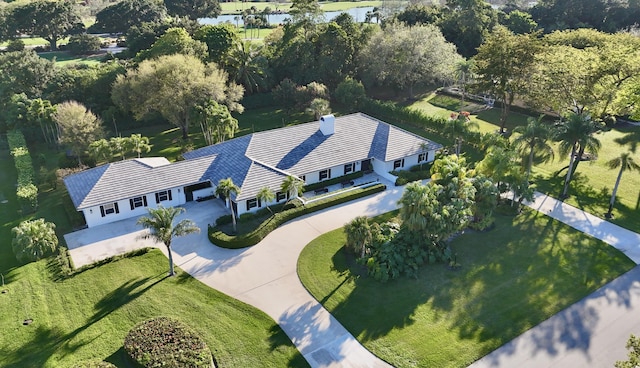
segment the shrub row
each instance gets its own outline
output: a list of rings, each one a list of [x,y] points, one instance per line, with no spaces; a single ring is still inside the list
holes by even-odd
[[[311,191],[328,186],[340,183],[344,181],[348,181],[363,177],[365,173],[362,171],[357,171],[352,173],[338,177],[307,185],[303,188],[305,192]]]
[[[30,205],[34,209],[37,205],[38,190],[34,183],[35,172],[33,166],[32,160],[28,150],[24,136],[20,130],[12,130],[7,132],[7,140],[11,154],[14,158],[15,165],[18,175],[18,182],[16,194],[21,203]]]
[[[284,223],[298,217],[359,198],[383,191],[387,188],[382,184],[377,184],[369,187],[357,189],[340,194],[305,205],[289,209],[279,212],[268,218],[254,230],[249,233],[236,236],[227,235],[216,227],[209,227],[208,232],[209,240],[214,244],[221,247],[233,249],[248,247],[256,244],[279,226]]]
[[[132,360],[143,367],[181,368],[214,367],[211,351],[202,338],[186,325],[177,320],[166,317],[158,317],[140,323],[130,330],[124,340],[124,349]]]

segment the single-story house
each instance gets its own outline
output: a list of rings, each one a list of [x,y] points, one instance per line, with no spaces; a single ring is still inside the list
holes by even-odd
[[[251,134],[185,153],[183,161],[170,163],[164,158],[156,157],[126,160],[107,164],[67,176],[64,181],[75,207],[83,213],[89,227],[146,214],[147,207],[180,205],[193,200],[214,195],[216,185],[221,179],[230,178],[240,189],[239,194],[231,199],[237,215],[255,211],[270,204],[259,201],[256,196],[261,188],[270,187],[276,195],[274,203],[286,201],[286,194],[279,191],[283,180],[290,175],[300,178],[308,185],[358,171],[372,171],[391,180],[389,171],[406,169],[417,164],[433,161],[436,151],[443,147],[439,144],[361,113],[356,113],[336,118],[332,115],[325,115],[318,121]]]

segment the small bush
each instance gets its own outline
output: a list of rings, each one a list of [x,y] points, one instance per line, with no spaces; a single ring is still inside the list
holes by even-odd
[[[364,173],[363,171],[357,171],[352,173],[338,177],[311,184],[309,184],[304,187],[304,191],[307,192],[311,191],[328,186],[340,183],[344,181],[348,181],[359,178],[363,177]]]
[[[256,216],[256,214],[249,212],[247,213],[245,213],[239,216],[239,221],[242,222],[247,222],[253,220]]]
[[[87,34],[80,34],[71,36],[68,44],[68,49],[71,54],[76,55],[84,55],[94,53],[100,50],[101,46],[101,41],[99,37]]]
[[[144,367],[178,368],[212,367],[214,366],[211,352],[201,337],[187,326],[177,320],[166,317],[158,317],[138,324],[125,336],[124,348],[131,359]]]
[[[416,181],[428,179],[431,177],[430,169],[425,170],[421,170],[415,171],[410,169],[409,171],[395,171],[391,173],[399,178],[396,179],[395,185],[398,186],[404,185],[411,182]],[[420,166],[419,164],[415,166]]]
[[[216,227],[210,227],[208,231],[209,240],[214,244],[221,247],[233,249],[248,247],[256,244],[279,226],[284,223],[298,217],[324,209],[359,198],[383,191],[387,188],[382,184],[377,184],[369,187],[353,190],[317,201],[307,205],[302,205],[291,208],[293,201],[289,202],[282,212],[278,212],[269,217],[254,230],[246,234],[234,236],[226,234]]]
[[[13,39],[8,42],[6,49],[7,52],[22,51],[25,49],[25,43],[20,39]]]
[[[216,226],[221,226],[232,223],[232,217],[229,213],[229,215],[224,215],[216,219]]]

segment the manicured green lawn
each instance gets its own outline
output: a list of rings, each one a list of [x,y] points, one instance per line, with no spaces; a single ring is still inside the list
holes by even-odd
[[[101,59],[105,55],[94,55],[85,57],[72,55],[65,51],[55,51],[53,52],[48,52],[40,53],[39,56],[46,59],[51,60],[55,60],[57,65],[66,65],[78,63],[84,64],[91,65],[99,64]]]
[[[155,250],[147,254],[122,260],[83,272],[69,279],[56,281],[46,260],[16,268],[6,274],[8,294],[0,294],[0,343],[3,352],[0,356],[0,367],[70,367],[80,361],[97,359],[110,361],[120,367],[128,367],[122,347],[125,334],[138,322],[157,316],[169,316],[179,319],[200,333],[212,351],[218,367],[300,367],[308,365],[280,328],[266,315],[256,309],[212,289],[181,272],[174,278],[166,278],[167,259],[160,251]],[[22,321],[28,318],[34,319],[30,326],[23,326]]]
[[[242,10],[255,6],[260,11],[261,11],[268,7],[275,11],[276,10],[287,12],[291,6],[291,2],[280,3],[276,2],[260,2],[244,3],[236,1],[234,2],[221,2],[220,5],[222,9],[222,14],[237,14],[242,12]],[[357,7],[372,7],[381,6],[382,1],[342,1],[338,2],[321,2],[321,7],[323,11],[338,11],[345,10]]]
[[[455,239],[452,244],[462,268],[456,271],[447,270],[441,263],[423,267],[417,280],[404,278],[386,283],[380,283],[368,278],[361,268],[343,253],[344,235],[341,229],[319,236],[303,250],[298,263],[298,273],[305,287],[353,334],[370,350],[396,367],[464,367],[575,302],[634,266],[626,256],[611,247],[531,210],[526,210],[517,217],[499,216],[495,229],[484,233],[469,232]]]
[[[602,218],[607,211],[609,201],[618,171],[608,169],[607,162],[628,149],[618,144],[615,140],[625,138],[632,141],[638,142],[640,137],[640,127],[626,126],[619,126],[615,128],[595,135],[603,143],[596,161],[579,163],[575,179],[571,182],[570,196],[565,202]],[[616,202],[614,209],[612,222],[636,232],[640,232],[640,217],[638,213],[640,206],[640,172],[625,172],[618,190]],[[561,195],[563,180],[567,170],[557,172],[568,165],[568,157],[562,159],[557,152],[557,144],[554,144],[556,155],[553,162],[538,165],[534,167],[535,182],[538,190],[557,198]],[[446,96],[431,94],[409,106],[429,113],[447,117],[450,113],[459,110],[459,100]],[[500,110],[495,108],[472,115],[472,119],[479,124],[479,130],[483,132],[493,132],[499,129]],[[508,118],[507,127],[510,131],[516,126],[526,124],[527,115],[512,112]],[[632,155],[636,162],[640,162],[640,150]]]

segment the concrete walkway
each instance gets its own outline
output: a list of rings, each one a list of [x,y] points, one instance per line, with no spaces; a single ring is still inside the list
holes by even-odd
[[[612,367],[617,360],[625,360],[627,356],[626,342],[631,333],[638,335],[640,331],[640,265],[622,276],[599,289],[579,302],[560,312],[474,363],[470,368],[553,367]],[[569,205],[540,193],[536,193],[533,202],[527,205],[576,229],[600,239],[622,251],[636,263],[640,263],[640,235],[603,220]]]

